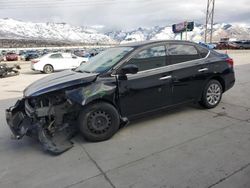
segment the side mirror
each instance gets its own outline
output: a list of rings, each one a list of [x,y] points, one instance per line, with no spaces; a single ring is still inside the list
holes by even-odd
[[[122,68],[121,69],[118,73],[122,75],[130,74],[134,74],[138,73],[138,67],[136,65],[132,64],[128,64],[126,65]]]

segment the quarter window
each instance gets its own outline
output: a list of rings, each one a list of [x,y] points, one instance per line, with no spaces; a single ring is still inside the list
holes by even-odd
[[[171,60],[171,64],[174,64],[188,61],[195,60],[200,58],[200,56],[197,51],[195,47],[191,45],[186,45],[180,44],[182,45],[177,44],[173,44],[168,46],[168,53]]]
[[[205,58],[209,52],[209,50],[204,47],[198,46],[198,49],[202,58]]]
[[[152,47],[144,50],[140,52],[131,59],[129,61],[127,64],[134,64],[139,67],[138,68],[139,71],[143,71],[161,67],[166,65],[166,51],[165,46],[158,46],[156,47]]]

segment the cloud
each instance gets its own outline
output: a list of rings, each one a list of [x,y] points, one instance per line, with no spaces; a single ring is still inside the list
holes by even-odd
[[[50,21],[59,22],[65,22],[76,25],[105,25],[107,29],[128,29],[141,26],[148,27],[158,25],[168,25],[186,20],[193,20],[200,23],[205,23],[206,0],[135,0],[86,0],[79,1],[81,0],[46,0],[42,1],[34,0],[14,0],[0,1],[1,6],[0,11],[0,17],[8,17],[25,21],[44,22]],[[227,1],[229,0],[216,0],[215,15],[215,22],[220,22],[233,23],[237,22],[242,23],[250,23],[250,5],[247,0]]]

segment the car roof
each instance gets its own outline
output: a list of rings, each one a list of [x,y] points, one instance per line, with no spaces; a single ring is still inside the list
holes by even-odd
[[[123,44],[118,45],[121,47],[129,47],[138,48],[143,46],[156,44],[161,43],[173,43],[188,44],[197,44],[195,43],[190,41],[178,40],[147,40],[149,41],[134,42]]]

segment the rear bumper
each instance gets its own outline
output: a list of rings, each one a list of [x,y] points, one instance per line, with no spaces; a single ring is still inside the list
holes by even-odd
[[[225,85],[224,92],[230,89],[234,86],[235,82],[235,74],[233,73],[231,73],[229,74],[225,76],[224,75]]]
[[[31,70],[36,71],[43,71],[43,68],[36,63],[34,64],[35,63],[31,63],[30,66]]]

